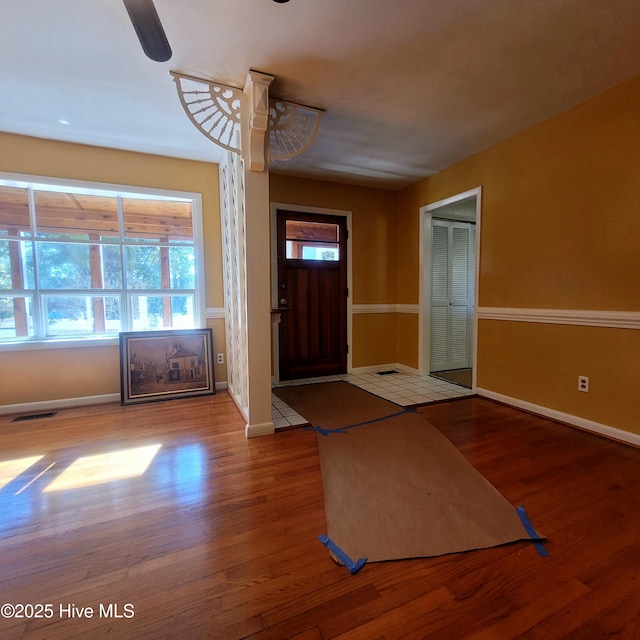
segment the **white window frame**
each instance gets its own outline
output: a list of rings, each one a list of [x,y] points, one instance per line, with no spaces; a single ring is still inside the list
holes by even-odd
[[[203,242],[202,193],[119,184],[56,178],[43,176],[0,172],[0,183],[4,186],[50,188],[64,192],[65,188],[93,195],[126,196],[141,197],[179,199],[191,201],[192,213],[195,279],[194,304],[194,328],[202,328],[206,327],[205,304],[204,250]],[[0,342],[0,351],[10,351],[49,348],[77,348],[118,344],[119,340],[118,336],[110,335],[90,334],[86,336],[18,337]],[[129,322],[129,308],[127,294],[144,295],[149,292],[143,289],[127,290],[123,281],[124,296],[122,314],[123,321]],[[73,295],[80,292],[61,290],[60,295]],[[96,293],[89,289],[81,292],[85,296],[90,296]],[[166,295],[179,295],[178,289]],[[120,242],[121,246],[131,246],[124,242],[121,237]],[[38,282],[35,288],[30,293],[39,291]],[[31,216],[35,215],[31,206]],[[132,329],[122,328],[123,332]],[[151,295],[158,295],[155,290]]]

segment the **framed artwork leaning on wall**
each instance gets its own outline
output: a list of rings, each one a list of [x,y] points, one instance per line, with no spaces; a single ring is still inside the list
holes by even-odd
[[[213,332],[211,328],[198,329],[133,332],[120,332],[120,358],[121,404],[124,405],[204,395],[211,395],[215,393],[215,384],[213,364]]]

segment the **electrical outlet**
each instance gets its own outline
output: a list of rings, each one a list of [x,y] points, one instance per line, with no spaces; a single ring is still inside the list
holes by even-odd
[[[589,392],[589,377],[585,376],[579,376],[578,379],[578,390],[584,392]]]
[[[222,353],[217,353],[216,363],[222,365],[220,364],[224,364],[224,354]]]

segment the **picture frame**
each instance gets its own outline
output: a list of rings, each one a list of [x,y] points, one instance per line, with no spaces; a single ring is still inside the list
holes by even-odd
[[[200,329],[133,332],[123,332],[119,334],[121,392],[121,405],[126,405],[165,400],[215,394],[215,380],[213,364],[213,330],[209,328]]]

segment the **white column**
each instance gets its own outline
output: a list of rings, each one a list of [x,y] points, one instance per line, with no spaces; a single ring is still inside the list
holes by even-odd
[[[242,155],[244,159],[246,262],[247,330],[248,345],[247,354],[248,415],[245,431],[247,437],[269,434],[275,432],[271,414],[271,356],[270,243],[270,213],[267,135],[268,113],[268,87],[273,80],[273,76],[249,71],[244,91],[242,126]]]
[[[184,111],[196,128],[211,141],[233,154],[240,152],[241,162],[228,158],[221,166],[221,190],[224,261],[225,299],[229,390],[246,421],[246,436],[252,436],[273,433],[274,427],[271,417],[271,377],[272,373],[270,299],[270,244],[269,161],[292,158],[305,151],[315,138],[320,120],[321,110],[280,100],[269,103],[269,88],[274,76],[250,70],[243,90],[217,82],[171,72]]]

